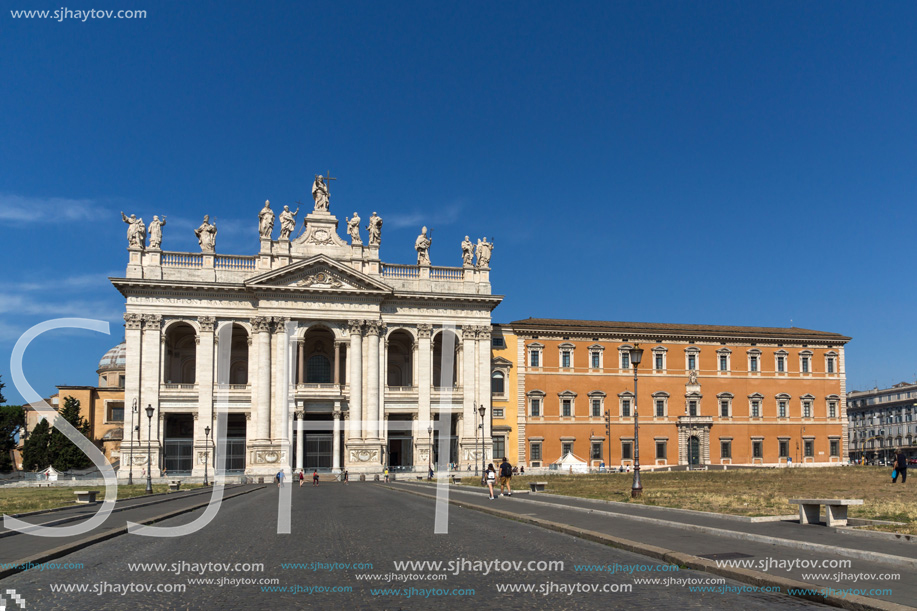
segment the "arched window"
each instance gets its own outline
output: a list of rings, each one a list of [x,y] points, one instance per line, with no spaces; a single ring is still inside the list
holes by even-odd
[[[316,354],[309,358],[307,364],[307,381],[310,383],[330,383],[332,380],[332,373],[329,359],[325,355]]]
[[[503,373],[498,371],[494,371],[492,375],[492,393],[500,395],[504,394],[505,379]]]

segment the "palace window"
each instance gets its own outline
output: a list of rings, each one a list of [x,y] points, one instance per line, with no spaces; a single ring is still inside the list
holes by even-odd
[[[778,418],[788,418],[788,401],[785,399],[778,399]]]
[[[830,453],[830,457],[840,457],[840,440],[836,439],[829,439]]]
[[[500,336],[492,336],[492,347],[497,348],[505,348],[506,346],[504,337]]]
[[[568,454],[573,454],[573,442],[562,442],[562,456],[564,456]]]
[[[806,399],[802,401],[803,418],[812,418],[812,402]]]
[[[530,442],[530,457],[532,461],[542,461],[542,444],[539,440],[538,442]]]
[[[666,354],[667,350],[664,346],[659,346],[653,349],[654,365],[654,369],[657,371],[664,371],[666,367]]]
[[[786,351],[781,351],[775,354],[776,371],[779,373],[786,373]]]
[[[625,418],[631,417],[631,399],[626,397],[621,399],[621,416]]]
[[[730,361],[731,351],[726,348],[722,348],[717,350],[718,358],[718,369],[722,372],[726,372],[730,370]]]
[[[597,352],[592,352],[590,356],[591,360],[591,367],[594,369],[598,369],[601,367],[600,363],[601,357],[601,353]]]
[[[630,369],[630,356],[628,352],[623,352],[622,350],[621,354],[621,369]]]
[[[760,407],[760,400],[756,399],[752,399],[750,405],[751,418],[761,418]]]
[[[810,373],[811,367],[811,351],[805,351],[800,354],[800,371],[803,373]]]
[[[728,399],[720,399],[720,416],[726,418],[730,416],[730,404]]]
[[[311,383],[330,383],[332,380],[332,371],[330,361],[325,355],[316,354],[310,357],[307,362],[307,381]]]
[[[667,442],[663,441],[657,440],[655,444],[656,450],[656,460],[667,460]]]
[[[732,459],[731,446],[731,440],[721,440],[720,444],[721,450],[721,459]]]
[[[493,436],[493,457],[501,457],[506,455],[505,448],[506,450],[505,436]]]
[[[566,368],[571,368],[571,352],[567,350],[561,351],[561,367]]]
[[[831,374],[835,373],[835,369],[836,367],[835,362],[836,356],[832,353],[828,353],[826,356],[826,372]]]
[[[688,400],[688,415],[692,417],[698,416],[698,403],[696,399]]]
[[[591,444],[591,460],[601,460],[603,452],[603,443],[593,441]]]
[[[496,418],[503,418],[504,416],[504,409],[502,408],[494,408],[493,411],[493,417]]]
[[[686,349],[686,369],[690,371],[691,370],[696,370],[697,368],[699,349],[693,346]]]
[[[760,368],[760,359],[761,351],[755,348],[748,351],[748,368],[750,372],[758,372]]]
[[[530,367],[541,367],[542,359],[542,351],[544,347],[541,343],[530,343],[528,347],[529,353],[529,361]]]
[[[789,440],[785,439],[781,439],[778,441],[779,453],[779,457],[784,459],[789,457]]]
[[[828,400],[828,418],[837,418],[837,401],[833,400]]]
[[[569,399],[562,399],[562,416],[566,417],[570,417],[572,414],[572,401]]]
[[[763,440],[752,440],[752,457],[755,459],[761,459],[763,456]]]
[[[632,460],[633,454],[632,450],[633,448],[633,441],[622,441],[621,446],[622,460]]]
[[[492,393],[498,395],[503,395],[505,392],[505,377],[503,373],[499,371],[495,371],[492,375]]]
[[[124,422],[124,401],[110,401],[106,403],[107,411],[107,422]]]
[[[804,442],[804,456],[808,458],[814,457],[814,440],[810,439],[806,439]]]
[[[665,399],[656,399],[655,403],[656,411],[656,417],[660,418],[665,417]]]
[[[602,400],[599,398],[594,398],[591,400],[592,412],[592,417],[602,417]]]

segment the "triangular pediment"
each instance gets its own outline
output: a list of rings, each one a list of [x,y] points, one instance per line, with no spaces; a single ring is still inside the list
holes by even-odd
[[[251,278],[245,282],[246,286],[253,288],[313,291],[392,293],[392,288],[379,280],[349,267],[324,255],[316,255],[281,268],[267,272]]]
[[[501,356],[496,356],[498,357],[492,358],[492,366],[497,367],[513,367],[513,362]]]

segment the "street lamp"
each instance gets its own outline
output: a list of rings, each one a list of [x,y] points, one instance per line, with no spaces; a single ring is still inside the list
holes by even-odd
[[[433,441],[433,428],[431,423],[428,427],[428,432],[430,441],[430,445],[428,455],[428,470],[432,470]]]
[[[137,416],[139,411],[137,398],[135,397],[132,404],[132,414],[131,422],[132,426],[131,437],[131,442],[129,452],[129,472],[128,485],[133,485],[132,472],[132,468],[133,462],[132,458],[134,434],[135,429],[138,433],[138,442],[139,440],[139,425],[136,424]]]
[[[145,411],[148,417],[148,454],[147,477],[146,494],[152,494],[151,471],[151,426],[154,410],[149,403]]]
[[[639,344],[635,344],[634,348],[630,350],[630,359],[633,366],[634,374],[634,474],[631,494],[633,499],[642,497],[642,486],[640,478],[639,445],[638,404],[637,384],[638,376],[638,366],[642,359],[643,349],[639,348]]]
[[[209,435],[211,430],[209,426],[204,428],[205,436],[205,465],[204,482],[204,486],[208,486],[208,473],[209,451]]]
[[[476,436],[475,443],[475,448],[477,452],[478,446],[478,429],[476,426],[475,429]],[[478,477],[478,467],[475,459],[475,471],[474,475]],[[473,407],[472,418],[474,417],[474,414],[477,410],[476,404],[473,403]]]
[[[481,449],[482,465],[481,463],[482,471],[482,479],[485,472],[485,455],[484,432],[485,432],[484,425],[484,419],[486,411],[486,407],[482,404],[478,409],[478,412],[481,418],[481,422],[480,426],[481,430]]]
[[[610,472],[611,464],[611,417],[610,410],[606,409],[604,414],[605,418],[606,441],[608,456],[608,461],[606,464],[606,473]]]

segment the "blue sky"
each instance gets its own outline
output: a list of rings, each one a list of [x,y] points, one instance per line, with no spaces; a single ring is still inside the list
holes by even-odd
[[[121,213],[168,216],[164,249],[197,251],[192,229],[207,212],[218,217],[217,252],[251,254],[257,250],[257,213],[267,198],[277,207],[310,199],[312,175],[332,170],[332,211],[342,220],[356,209],[365,220],[375,210],[385,219],[381,257],[388,262],[413,263],[413,240],[423,224],[434,227],[433,264],[459,265],[463,235],[494,237],[492,287],[507,298],[494,314],[495,322],[537,317],[804,327],[852,335],[847,358],[848,389],[881,386],[917,378],[912,273],[917,183],[917,38],[913,34],[917,8],[913,3],[749,2],[434,3],[430,2],[259,3],[99,2],[69,9],[144,9],[146,19],[14,19],[8,9],[59,9],[61,4],[14,2],[0,13],[0,237],[4,254],[0,303],[0,369],[8,402],[20,401],[9,376],[9,357],[17,337],[32,324],[63,315],[110,320],[111,337],[85,332],[55,332],[34,341],[25,358],[26,375],[43,396],[60,384],[92,384],[97,360],[122,337],[123,300],[105,278],[123,274],[128,259]]]

